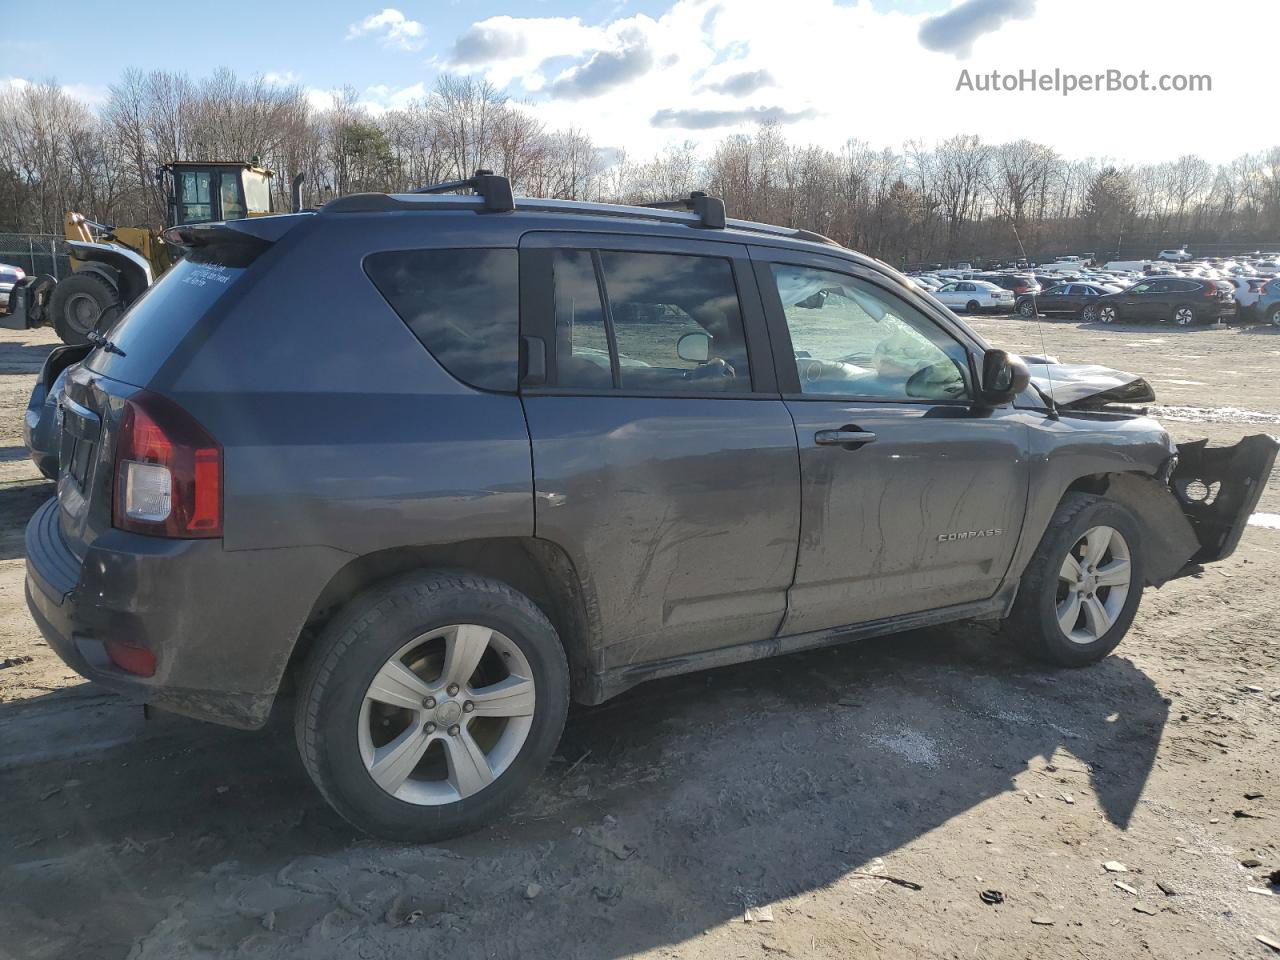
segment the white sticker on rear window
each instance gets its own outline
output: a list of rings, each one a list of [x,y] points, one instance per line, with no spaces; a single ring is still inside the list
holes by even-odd
[[[228,268],[216,265],[198,265],[191,268],[182,279],[183,283],[201,287],[205,286],[210,283],[227,284],[233,279],[232,271]]]

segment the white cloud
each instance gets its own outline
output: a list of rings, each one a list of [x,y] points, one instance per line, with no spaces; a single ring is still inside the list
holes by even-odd
[[[292,71],[284,70],[286,71],[269,71],[263,74],[263,79],[267,84],[279,86],[288,86],[296,84],[300,81],[300,77]]]
[[[107,87],[93,84],[73,83],[59,85],[60,90],[67,96],[79,101],[92,110],[96,110],[105,105],[109,97],[109,91]],[[0,93],[12,90],[20,90],[32,86],[32,81],[25,78],[13,76],[0,77]]]
[[[380,35],[382,45],[389,47],[412,51],[421,49],[426,41],[425,29],[420,22],[409,19],[400,10],[393,8],[385,8],[381,12],[367,16],[363,19],[349,26],[346,36],[348,40],[371,34]]]
[[[788,138],[836,148],[851,137],[897,148],[910,138],[931,142],[959,133],[976,133],[993,143],[1026,137],[1044,142],[1073,157],[1108,157],[1125,162],[1160,161],[1191,151],[1219,161],[1275,143],[1269,124],[1229,124],[1223,136],[1205,137],[1195,118],[1226,116],[1271,87],[1269,31],[1235,31],[1230,43],[1208,44],[1185,24],[1203,19],[1201,0],[1165,0],[1158,18],[1142,5],[1096,0],[1032,4],[1027,0],[954,3],[950,24],[963,44],[936,43],[944,52],[924,48],[919,34],[931,16],[879,9],[866,0],[789,0],[781,17],[775,0],[732,0],[709,17],[706,0],[678,0],[657,18],[640,15],[588,26],[575,17],[491,18],[476,23],[454,43],[444,68],[477,72],[518,97],[532,97],[534,114],[551,126],[582,128],[599,144],[622,146],[635,158],[690,138],[710,142],[731,132],[752,130],[762,110],[790,121]],[[973,72],[1062,71],[1094,74],[1114,69],[1133,74],[1147,69],[1153,82],[1164,73],[1211,73],[1213,94],[1141,93],[981,93],[956,90],[962,66]],[[607,93],[570,100],[554,94],[602,53],[608,65],[639,44],[652,54],[651,68],[614,71]],[[1257,22],[1254,0],[1216,0],[1215,23]],[[734,84],[731,76],[767,77],[773,85]],[[952,55],[962,46],[970,52],[963,65]]]
[[[422,81],[402,87],[395,87],[385,84],[373,84],[354,96],[354,105],[374,117],[381,116],[391,110],[404,109],[427,95],[427,85]],[[332,109],[336,102],[346,99],[347,92],[339,88],[306,88],[305,95],[311,110],[322,112]]]

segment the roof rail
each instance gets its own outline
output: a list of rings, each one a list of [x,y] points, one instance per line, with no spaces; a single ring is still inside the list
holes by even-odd
[[[725,207],[722,199],[709,195],[703,191],[692,191],[688,197],[669,201],[660,201],[642,204],[645,207],[667,210],[688,210],[696,214],[700,226],[712,229],[724,229],[726,225]]]
[[[489,169],[477,169],[474,175],[470,178],[431,185],[410,191],[413,194],[430,194],[445,193],[463,189],[471,189],[484,200],[484,209],[493,212],[508,212],[516,209],[510,182],[507,177],[496,175]]]

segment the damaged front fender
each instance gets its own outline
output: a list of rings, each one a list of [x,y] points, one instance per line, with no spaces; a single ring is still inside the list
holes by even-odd
[[[1239,443],[1228,447],[1210,448],[1207,439],[1178,444],[1178,464],[1172,475],[1171,486],[1198,541],[1199,549],[1190,559],[1191,564],[1203,565],[1226,558],[1234,551],[1267,483],[1280,446],[1280,440],[1270,435],[1260,434],[1243,438]]]

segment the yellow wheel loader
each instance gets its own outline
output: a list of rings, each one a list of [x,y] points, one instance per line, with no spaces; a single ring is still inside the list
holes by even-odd
[[[89,343],[91,333],[107,329],[115,319],[182,255],[180,250],[165,242],[157,232],[145,227],[117,227],[97,223],[70,211],[64,217],[64,237],[71,256],[72,274],[59,281],[47,276],[29,278],[15,290],[4,327],[21,328],[50,323],[66,344]],[[181,162],[171,162],[157,171],[157,178],[164,186],[167,199],[166,227],[267,215],[271,214],[271,171],[250,162]],[[301,174],[293,181],[294,209],[298,209]]]

